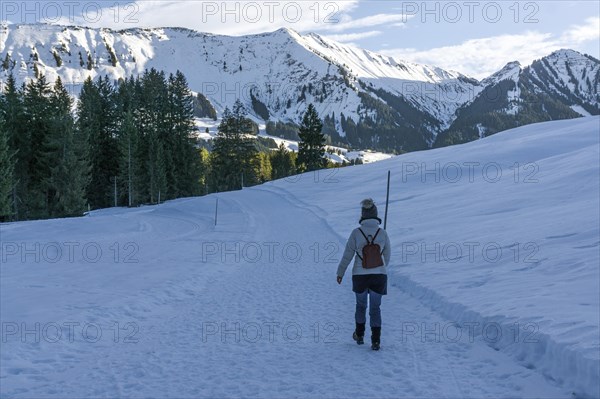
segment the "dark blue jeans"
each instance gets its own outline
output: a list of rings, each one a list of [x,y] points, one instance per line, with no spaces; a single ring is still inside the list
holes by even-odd
[[[381,327],[381,315],[380,308],[382,295],[375,292],[369,289],[368,289],[361,293],[355,293],[356,297],[356,307],[355,318],[356,322],[361,324],[366,323],[367,298],[369,298],[370,327]]]

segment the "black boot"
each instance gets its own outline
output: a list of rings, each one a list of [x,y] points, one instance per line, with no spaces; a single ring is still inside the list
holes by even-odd
[[[378,350],[380,349],[380,345],[381,327],[372,327],[371,329],[372,333],[371,338],[372,344],[371,349],[374,350]]]
[[[356,323],[356,328],[353,334],[353,339],[360,345],[364,344],[365,323]]]

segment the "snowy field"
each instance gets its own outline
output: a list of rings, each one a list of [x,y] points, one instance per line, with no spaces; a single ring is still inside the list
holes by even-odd
[[[0,396],[21,398],[144,397],[247,397],[488,398],[510,397],[579,398],[600,396],[599,149],[600,117],[528,125],[465,145],[407,154],[376,163],[296,176],[241,191],[173,201],[160,206],[96,211],[84,218],[1,224],[0,315],[2,327],[0,359]],[[359,201],[373,196],[383,218],[386,171],[393,173],[387,230],[393,243],[390,286],[382,306],[382,349],[378,353],[352,342],[354,304],[349,274],[338,287],[334,276],[345,240],[359,219]],[[215,227],[215,205],[218,198],[218,219]]]

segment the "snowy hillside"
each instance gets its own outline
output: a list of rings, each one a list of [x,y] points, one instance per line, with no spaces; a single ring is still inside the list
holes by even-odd
[[[84,218],[1,224],[0,314],[2,326],[0,389],[1,397],[310,397],[396,397],[523,397],[570,398],[600,396],[599,267],[600,170],[599,116],[529,125],[461,146],[407,154],[376,163],[300,175],[235,192],[172,201],[158,206],[94,211]],[[386,171],[392,170],[388,231],[393,245],[388,294],[383,301],[382,351],[376,352],[352,342],[354,298],[348,273],[340,287],[335,282],[335,273],[345,240],[359,219],[359,201],[373,196],[383,216]],[[218,198],[218,218],[215,226],[215,205]]]
[[[452,127],[457,118],[457,110],[462,111],[486,93],[484,101],[489,104],[489,89],[495,94],[492,103],[504,104],[505,99],[512,104],[504,108],[510,114],[515,112],[520,92],[496,89],[496,85],[508,78],[533,84],[537,91],[555,96],[570,112],[567,116],[550,111],[547,119],[534,118],[531,122],[597,113],[600,62],[571,50],[558,51],[525,69],[511,62],[503,70],[480,82],[455,71],[449,71],[433,66],[410,63],[333,41],[312,33],[302,35],[290,29],[282,29],[268,33],[244,36],[215,35],[177,28],[111,30],[38,24],[26,25],[0,25],[0,82],[12,72],[20,82],[43,73],[51,83],[59,75],[75,94],[86,78],[107,75],[116,81],[132,74],[138,74],[149,68],[173,72],[178,69],[185,74],[193,91],[204,95],[219,115],[239,97],[257,122],[277,121],[298,123],[309,102],[314,103],[325,124],[327,132],[334,141],[360,149],[369,148],[387,152],[421,150],[431,146],[439,134]],[[467,123],[471,128],[482,122]],[[491,126],[491,130],[498,131],[500,126]]]
[[[316,34],[309,34],[303,38],[305,46],[314,52],[343,65],[351,76],[364,83],[368,91],[382,90],[404,97],[413,104],[418,104],[418,108],[425,111],[441,122],[442,128],[448,126],[453,119],[456,109],[479,93],[481,88],[477,81],[458,72],[446,70],[433,66],[404,62],[366,50],[356,48],[325,39]]]
[[[477,82],[460,74],[429,66],[405,63],[364,50],[360,50],[324,39],[315,34],[303,36],[290,29],[281,29],[270,33],[235,37],[207,34],[179,28],[114,30],[36,24],[38,25],[5,25],[0,27],[0,60],[6,60],[5,76],[11,70],[22,80],[33,77],[37,73],[45,74],[51,82],[59,75],[76,90],[88,76],[94,77],[107,74],[116,80],[152,68],[169,71],[179,69],[188,77],[192,90],[203,93],[211,102],[219,114],[228,106],[232,106],[236,98],[241,98],[252,111],[259,102],[267,107],[268,115],[255,114],[264,119],[298,121],[309,102],[315,102],[320,115],[337,115],[338,133],[343,137],[346,132],[339,126],[341,114],[355,122],[377,114],[371,103],[365,103],[360,94],[377,98],[371,91],[383,89],[393,96],[404,95],[408,101],[407,106],[428,114],[434,122],[425,127],[430,142],[441,126],[448,124],[455,110],[468,98],[478,91]]]
[[[549,93],[555,96],[561,97],[570,102],[572,106],[586,111],[580,113],[585,116],[598,114],[600,110],[600,61],[590,56],[583,55],[573,50],[559,50],[532,64],[527,70],[527,78],[537,91]]]
[[[435,146],[463,143],[494,134],[498,132],[526,124],[544,121],[573,118],[600,114],[600,61],[590,56],[581,54],[572,50],[559,50],[523,68],[518,62],[509,63],[502,70],[483,80],[484,89],[469,102],[460,107],[456,113],[456,118],[448,129],[437,136]]]

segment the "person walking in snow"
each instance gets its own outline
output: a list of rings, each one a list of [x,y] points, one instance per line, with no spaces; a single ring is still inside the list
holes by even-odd
[[[381,220],[378,216],[377,208],[372,199],[370,198],[361,201],[361,217],[359,221],[360,226],[352,231],[348,240],[341,260],[337,270],[337,281],[340,285],[349,263],[354,259],[354,264],[352,270],[352,289],[356,296],[356,304],[355,317],[356,327],[352,337],[359,345],[364,343],[366,318],[367,300],[369,301],[369,308],[372,350],[379,350],[380,346],[381,328],[382,323],[380,309],[382,296],[387,294],[387,273],[386,266],[389,265],[391,250],[389,238],[386,231],[380,228]]]

